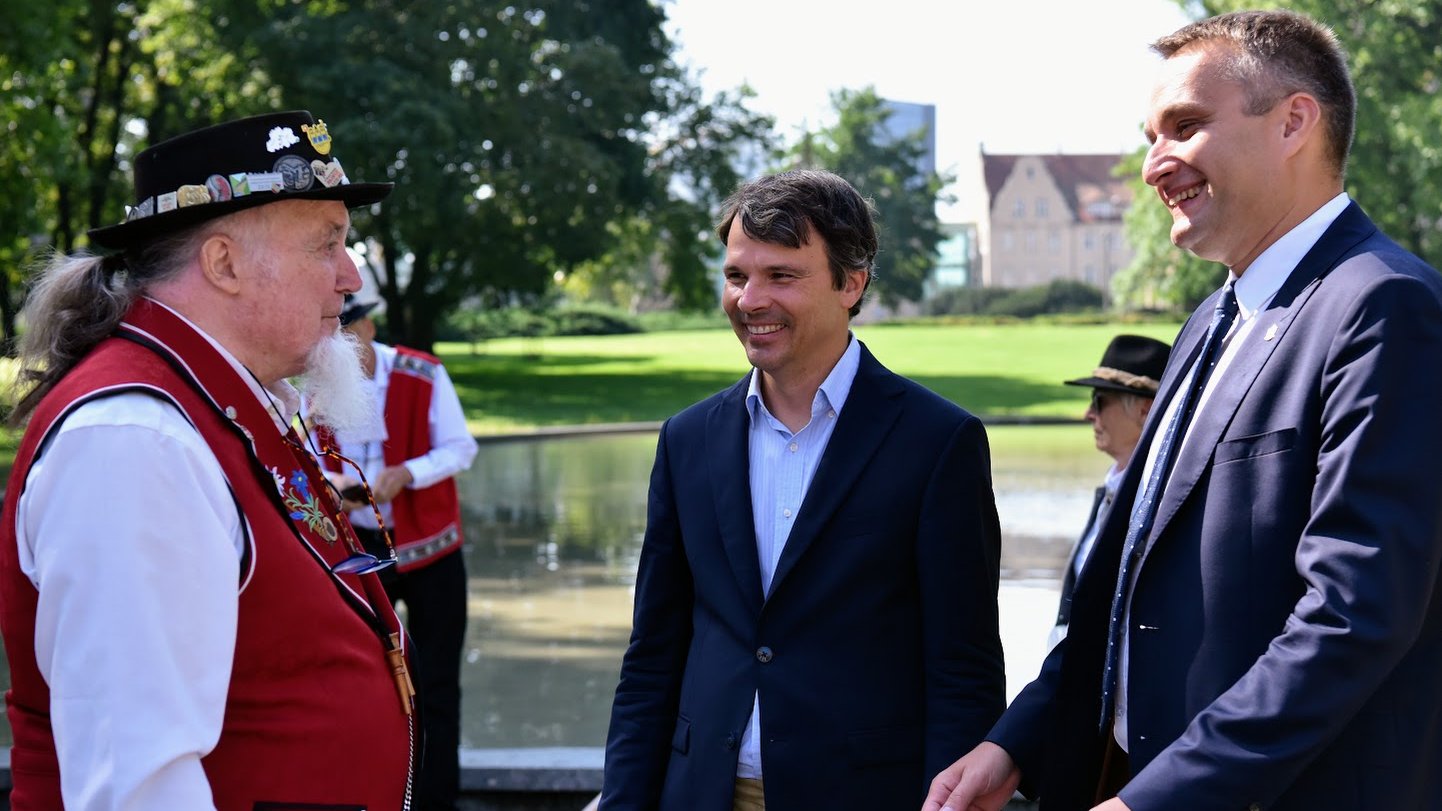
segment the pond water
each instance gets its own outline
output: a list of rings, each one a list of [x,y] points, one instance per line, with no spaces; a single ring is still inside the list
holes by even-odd
[[[645,519],[646,489],[655,446],[655,432],[485,442],[473,468],[459,480],[466,528],[465,556],[469,575],[469,623],[462,669],[463,699],[462,745],[467,748],[586,747],[603,745],[611,701],[630,630],[632,591]],[[1044,427],[992,427],[993,475],[1003,532],[1001,615],[1007,656],[1008,694],[1013,695],[1037,670],[1055,607],[1060,569],[1089,508],[1092,489],[1100,480],[1106,460],[1088,445],[1084,425]],[[9,725],[0,728],[0,746],[10,743]],[[0,673],[8,687],[8,670]]]
[[[646,489],[655,446],[655,433],[485,444],[461,488],[467,516],[471,611],[463,679],[465,710],[463,745],[474,747],[600,746],[604,739],[621,657],[629,637],[634,580],[645,521]],[[1084,521],[1107,461],[1089,445],[1086,426],[989,428],[994,443],[993,476],[1004,535],[1001,609],[1008,664],[1008,694],[1013,695],[1037,671],[1055,610],[1060,570]],[[1032,442],[1015,443],[1007,432],[1029,432]],[[1067,437],[1061,442],[1036,441],[1037,434]]]

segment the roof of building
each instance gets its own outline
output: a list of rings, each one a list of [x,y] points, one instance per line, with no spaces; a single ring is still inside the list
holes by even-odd
[[[1120,219],[1122,213],[1131,202],[1132,192],[1125,177],[1113,177],[1114,168],[1127,156],[1120,154],[1052,154],[1048,155],[994,154],[982,153],[984,174],[990,205],[994,205],[997,194],[1021,158],[1034,157],[1040,160],[1057,185],[1067,204],[1080,222]],[[1097,203],[1111,204],[1098,207]]]

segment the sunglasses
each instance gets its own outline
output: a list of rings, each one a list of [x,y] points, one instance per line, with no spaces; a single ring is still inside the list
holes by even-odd
[[[1114,399],[1112,395],[1104,393],[1100,390],[1094,389],[1091,396],[1090,405],[1091,410],[1096,413],[1100,413],[1105,407],[1109,403]]]

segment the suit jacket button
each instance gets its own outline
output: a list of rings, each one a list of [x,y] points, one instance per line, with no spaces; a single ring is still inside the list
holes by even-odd
[[[737,737],[734,733],[728,735],[725,740],[724,744],[726,751],[735,751],[738,746],[738,741]]]
[[[758,661],[764,664],[773,660],[773,652],[769,647],[763,646],[758,648],[755,655]]]

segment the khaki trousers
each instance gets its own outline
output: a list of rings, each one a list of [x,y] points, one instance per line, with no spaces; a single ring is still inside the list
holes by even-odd
[[[734,788],[733,811],[765,811],[765,800],[762,780],[743,778],[735,778]]]

